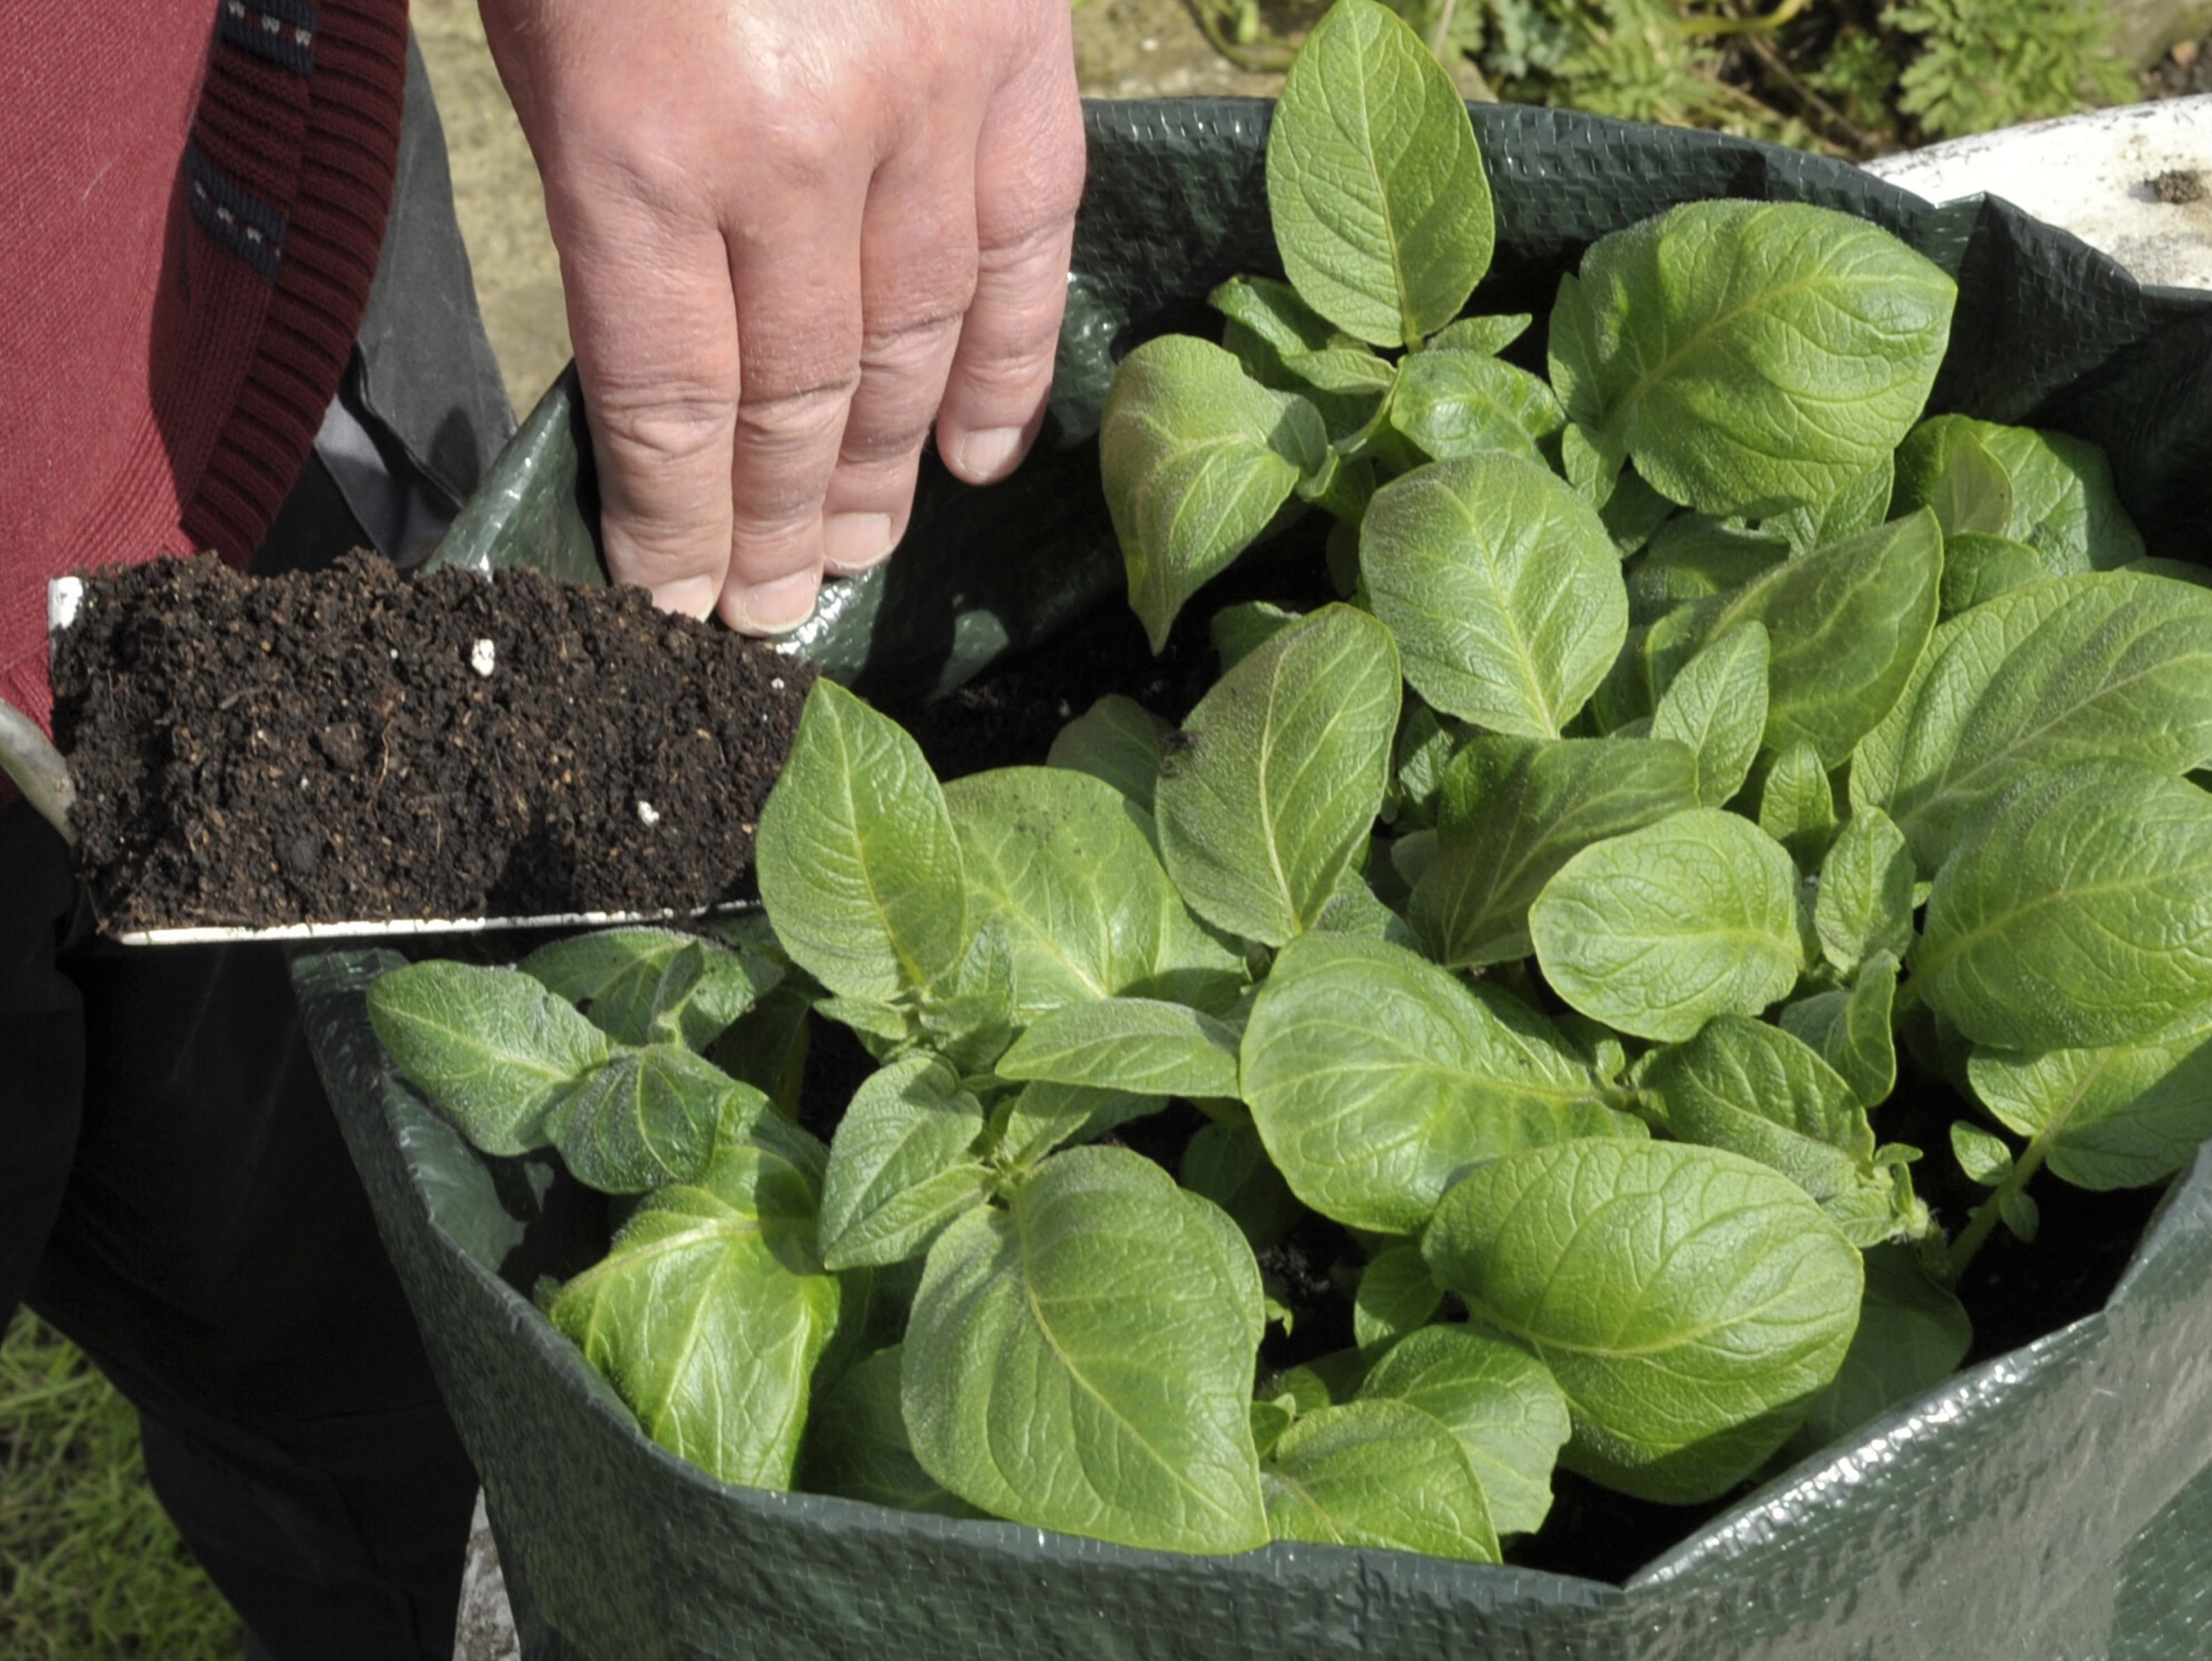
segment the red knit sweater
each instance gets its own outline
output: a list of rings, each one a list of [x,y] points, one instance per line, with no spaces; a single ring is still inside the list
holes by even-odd
[[[346,362],[374,272],[397,158],[405,74],[406,0],[135,0],[119,8],[27,7],[0,41],[0,695],[43,721],[50,717],[44,637],[46,581],[67,570],[210,547],[239,562],[252,552],[305,460]]]

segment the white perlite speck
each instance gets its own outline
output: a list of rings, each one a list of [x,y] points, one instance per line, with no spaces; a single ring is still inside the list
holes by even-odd
[[[772,678],[770,684],[771,689],[777,691],[784,691],[787,684],[781,677]]]
[[[75,576],[64,576],[51,580],[48,586],[48,618],[50,633],[58,634],[74,625],[83,599],[84,589],[82,580]]]
[[[659,821],[660,814],[648,801],[640,799],[635,802],[635,811],[640,822],[647,827],[653,826]]]
[[[489,678],[494,672],[495,665],[495,644],[489,637],[476,640],[472,647],[470,658],[471,667],[481,678]]]

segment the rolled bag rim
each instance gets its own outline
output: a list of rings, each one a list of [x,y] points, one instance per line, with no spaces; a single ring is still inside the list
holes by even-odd
[[[732,1488],[658,1447],[578,1352],[441,1218],[436,1183],[491,1168],[397,1079],[368,1027],[362,989],[392,954],[298,951],[293,961],[317,1059],[417,1310],[469,1311],[461,1326],[423,1319],[434,1361],[485,1482],[523,1628],[559,1655],[741,1655],[770,1637],[830,1654],[859,1640],[904,1642],[916,1658],[975,1652],[975,1635],[1101,1657],[1219,1654],[1193,1632],[1235,1632],[1289,1652],[1572,1655],[1705,1658],[1723,1639],[1732,1656],[1792,1661],[1893,1652],[2185,1655],[2212,1597],[2172,1584],[2212,1551],[2212,1143],[2172,1184],[2106,1308],[1965,1373],[1778,1476],[1620,1585],[1378,1551],[1278,1543],[1237,1557],[1194,1557],[1109,1545],[1008,1524],[919,1516],[826,1496]],[[1752,143],[1526,107],[1474,106],[1504,226],[1511,193],[1549,192],[1571,226],[1597,192],[1626,223],[1675,201],[1728,193],[1821,202],[1884,222],[1948,270],[2077,325],[2027,363],[1971,316],[1964,368],[1949,360],[1930,406],[2103,435],[2126,503],[2151,524],[2174,496],[2177,408],[2197,409],[2169,362],[2179,344],[2212,350],[2212,294],[2143,289],[2112,259],[1990,198],[1931,206],[1844,165]],[[653,1548],[599,1537],[584,1598],[528,1478],[557,1488],[567,1451],[520,1445],[465,1377],[487,1334],[552,1387],[563,1426],[647,1488],[651,1501],[629,1520]],[[1064,338],[1054,440],[1079,455],[1112,356],[1191,312],[1189,286],[1274,265],[1246,232],[1176,226],[1160,236],[1188,269],[1177,301],[1148,307],[1127,272],[1098,277]],[[1167,144],[1191,167],[1215,147],[1207,187],[1249,192],[1268,106],[1259,100],[1204,100],[1090,107],[1094,158]],[[874,674],[874,601],[861,585],[801,649],[866,684]],[[1139,189],[1125,203],[1087,198],[1076,264],[1160,201]],[[574,404],[551,399],[537,441],[589,483]],[[753,1580],[714,1572],[731,1555],[784,1558]],[[1112,1619],[1115,1599],[1146,1613],[1135,1628]],[[1522,145],[1556,153],[1539,179]],[[2009,367],[2004,397],[1978,383]],[[905,684],[949,684],[941,665]],[[714,1605],[663,1598],[687,1585]],[[2199,1532],[2158,1533],[2162,1515]]]

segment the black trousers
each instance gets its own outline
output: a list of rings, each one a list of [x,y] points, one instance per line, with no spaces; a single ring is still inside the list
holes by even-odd
[[[118,948],[97,938],[58,835],[21,803],[0,811],[0,1324],[23,1301],[83,1348],[139,1411],[149,1479],[185,1539],[265,1652],[283,1661],[405,1661],[448,1658],[475,1476],[439,1399],[416,1331],[308,1057],[280,949],[270,946]],[[340,405],[257,562],[268,569],[311,567],[369,541],[416,541],[469,491],[511,425],[453,220],[442,143],[419,58],[411,64],[400,186],[372,307]]]

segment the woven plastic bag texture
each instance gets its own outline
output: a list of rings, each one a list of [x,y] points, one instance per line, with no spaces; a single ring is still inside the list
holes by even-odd
[[[532,1661],[894,1655],[905,1661],[1007,1656],[1188,1661],[1267,1656],[1687,1661],[1985,1656],[2177,1661],[2212,1654],[2212,1153],[2176,1183],[2106,1310],[1968,1372],[1781,1476],[1624,1586],[1400,1555],[1287,1544],[1218,1560],[1142,1552],[1004,1524],[908,1516],[830,1498],[728,1488],[661,1451],[527,1298],[538,1275],[575,1269],[574,1193],[548,1163],[478,1156],[395,1077],[367,1024],[362,989],[391,955],[323,952],[295,964],[319,1062],[485,1488]],[[2102,443],[2154,553],[2202,558],[2212,436],[2212,296],[2142,289],[2107,259],[1996,202],[1930,208],[1847,167],[1751,143],[1523,108],[1475,111],[1498,209],[1498,259],[1477,304],[1539,313],[1589,240],[1680,201],[1719,194],[1809,201],[1857,212],[1894,230],[1959,277],[1961,301],[1935,407],[2064,429]],[[1048,448],[1009,487],[982,493],[932,480],[908,545],[881,575],[843,588],[802,645],[842,676],[900,690],[950,684],[1121,587],[1087,440],[1115,356],[1164,329],[1205,326],[1204,293],[1232,271],[1276,270],[1264,215],[1265,104],[1205,101],[1093,106],[1092,156]],[[572,399],[559,392],[529,424],[447,551],[452,560],[495,565],[556,542],[588,568],[591,511]]]

